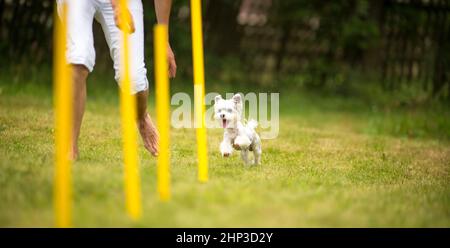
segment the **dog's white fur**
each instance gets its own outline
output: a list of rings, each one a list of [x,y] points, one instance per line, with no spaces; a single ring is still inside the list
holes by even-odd
[[[249,151],[253,151],[254,157],[253,164],[260,164],[262,151],[260,138],[255,129],[258,124],[256,120],[250,120],[246,125],[241,121],[242,117],[242,96],[236,93],[231,99],[227,100],[218,95],[215,98],[214,111],[215,109],[215,119],[220,120],[223,128],[224,128],[224,133],[223,140],[220,145],[220,151],[223,157],[228,157],[233,153],[233,148],[241,151],[241,156],[245,163],[246,164],[252,164],[248,157]]]

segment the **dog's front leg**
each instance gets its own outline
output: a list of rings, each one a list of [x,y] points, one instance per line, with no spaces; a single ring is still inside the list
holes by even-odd
[[[229,137],[224,137],[224,138],[220,145],[220,150],[223,157],[229,157],[232,153],[233,149],[232,147],[231,140],[227,138]]]

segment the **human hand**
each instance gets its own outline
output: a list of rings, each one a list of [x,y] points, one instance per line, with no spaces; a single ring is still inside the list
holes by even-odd
[[[116,8],[118,7],[114,8],[114,17],[116,25],[119,29],[126,32],[130,34],[135,32],[135,28],[133,18],[129,10],[127,9],[125,9],[126,13],[125,12],[126,19],[123,24],[122,21],[121,12],[120,8]]]
[[[169,77],[171,78],[175,78],[176,74],[177,67],[176,63],[175,56],[169,43],[168,45],[167,54],[168,58],[169,72]]]

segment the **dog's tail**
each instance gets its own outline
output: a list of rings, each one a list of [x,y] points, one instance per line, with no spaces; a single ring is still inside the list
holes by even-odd
[[[253,130],[258,126],[258,122],[255,120],[252,119],[248,121],[247,126],[249,128]]]

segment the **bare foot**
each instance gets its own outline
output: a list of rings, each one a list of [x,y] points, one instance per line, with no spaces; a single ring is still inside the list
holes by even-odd
[[[144,144],[144,146],[153,156],[157,156],[158,155],[159,147],[159,134],[152,121],[148,113],[146,113],[144,118],[140,120],[138,120],[138,128]]]

